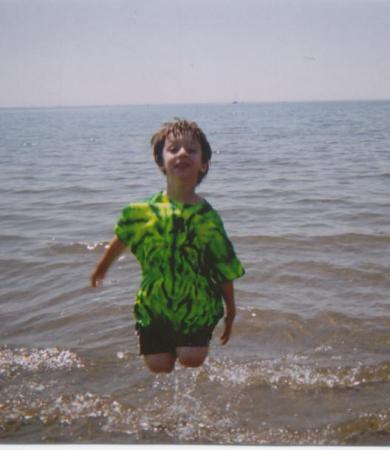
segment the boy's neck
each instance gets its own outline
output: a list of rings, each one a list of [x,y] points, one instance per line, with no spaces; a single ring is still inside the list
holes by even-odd
[[[184,184],[176,184],[167,182],[166,192],[169,198],[177,201],[181,203],[192,204],[196,203],[200,201],[200,197],[196,194],[195,190],[195,186],[191,186]]]

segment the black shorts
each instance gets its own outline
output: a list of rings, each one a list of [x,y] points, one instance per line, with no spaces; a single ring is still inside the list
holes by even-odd
[[[211,339],[214,327],[206,326],[199,329],[194,332],[187,334],[174,330],[171,324],[167,322],[154,321],[146,327],[136,326],[136,330],[139,337],[139,355],[145,355],[163,353],[176,353],[176,347],[207,347]]]

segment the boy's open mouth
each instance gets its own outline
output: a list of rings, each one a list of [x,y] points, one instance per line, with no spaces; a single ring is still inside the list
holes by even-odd
[[[187,168],[191,165],[187,162],[179,162],[177,163],[176,163],[174,167],[177,168],[181,169],[182,168]]]

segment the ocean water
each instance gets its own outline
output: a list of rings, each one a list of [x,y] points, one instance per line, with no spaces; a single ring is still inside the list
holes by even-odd
[[[138,106],[0,110],[0,153],[2,174],[0,184],[0,443],[275,444],[390,444],[390,102],[360,102]],[[178,116],[196,120],[208,136],[213,149],[212,168],[198,191],[219,211],[247,272],[235,285],[238,314],[232,339],[224,348],[217,341],[222,329],[218,325],[206,364],[197,370],[178,367],[170,375],[149,374],[138,354],[131,306],[141,277],[138,264],[128,252],[113,266],[102,289],[89,288],[89,276],[111,237],[119,213],[126,203],[144,199],[164,188],[164,179],[153,162],[148,140],[161,123]]]

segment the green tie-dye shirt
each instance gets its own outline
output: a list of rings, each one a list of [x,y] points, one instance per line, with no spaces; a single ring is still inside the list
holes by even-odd
[[[147,202],[131,204],[124,208],[115,230],[116,234],[121,241],[128,245],[140,263],[142,271],[142,282],[137,294],[134,310],[137,326],[146,327],[155,319],[169,321],[175,329],[185,333],[193,332],[205,327],[214,326],[223,315],[223,306],[220,284],[225,281],[232,281],[244,274],[244,269],[236,256],[232,245],[225,232],[221,218],[206,200],[193,205],[181,203],[168,198],[165,193],[158,193]]]

